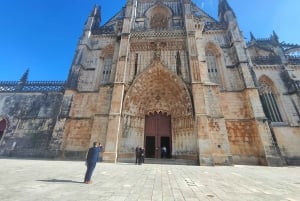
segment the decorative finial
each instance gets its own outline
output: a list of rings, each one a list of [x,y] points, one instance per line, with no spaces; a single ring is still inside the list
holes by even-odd
[[[272,39],[273,39],[277,42],[279,43],[279,38],[277,34],[276,35],[275,31],[273,31]]]
[[[25,83],[27,82],[29,73],[29,67],[25,72],[20,79],[20,82]]]
[[[250,32],[251,41],[255,41],[256,40],[252,32]]]

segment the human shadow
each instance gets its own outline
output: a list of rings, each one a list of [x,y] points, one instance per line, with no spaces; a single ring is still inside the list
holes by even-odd
[[[51,182],[56,183],[54,182],[65,183],[85,183],[83,182],[75,181],[71,180],[57,179],[46,179],[44,180],[37,180],[35,181],[47,182]]]

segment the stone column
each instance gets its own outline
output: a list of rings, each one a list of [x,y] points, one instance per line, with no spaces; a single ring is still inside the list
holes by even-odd
[[[121,117],[122,105],[124,93],[124,84],[122,83],[115,83],[115,85],[113,91],[111,106],[111,109],[109,115],[107,133],[106,141],[105,146],[105,151],[103,156],[103,160],[116,162],[117,158],[117,150],[119,141],[121,122]]]
[[[123,23],[122,31],[121,35],[119,52],[118,57],[116,72],[112,97],[111,104],[108,121],[107,136],[106,135],[105,151],[103,155],[103,160],[113,162],[117,162],[118,155],[118,148],[119,140],[121,133],[121,115],[123,104],[123,100],[125,87],[126,73],[127,64],[130,42],[129,44],[132,19],[134,15],[134,10],[135,8],[131,1],[127,1],[125,16]]]
[[[199,84],[193,84],[192,89],[194,99],[195,117],[195,133],[197,137],[198,146],[199,158],[200,165],[213,165],[214,163],[211,153],[211,143],[208,131],[208,121],[207,114],[205,106],[204,91],[202,84],[197,83]]]

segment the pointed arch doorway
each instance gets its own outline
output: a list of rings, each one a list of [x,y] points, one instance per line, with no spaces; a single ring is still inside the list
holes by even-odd
[[[7,126],[7,123],[5,119],[3,119],[1,120],[0,118],[0,142],[4,134],[4,132]]]
[[[162,158],[161,149],[165,146],[167,150],[166,158],[170,158],[171,157],[172,149],[172,142],[171,121],[171,116],[166,113],[159,112],[159,113],[155,112],[153,113],[149,113],[151,114],[145,116],[145,128],[144,132],[145,140],[144,138],[145,146],[144,144],[145,150],[145,157],[148,158]]]

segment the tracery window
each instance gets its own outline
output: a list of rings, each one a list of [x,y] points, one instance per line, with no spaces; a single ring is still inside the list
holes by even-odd
[[[170,9],[161,3],[156,3],[158,4],[154,6],[149,9],[148,10],[145,14],[145,15],[147,18],[146,24],[147,28],[154,30],[165,30],[169,28],[170,28],[171,22],[172,13]]]
[[[272,122],[281,122],[283,121],[278,105],[277,96],[273,87],[272,83],[268,80],[263,78],[259,80],[259,90],[260,96],[262,103],[264,111],[268,119]]]
[[[206,49],[206,60],[208,71],[208,76],[210,81],[214,83],[220,84],[220,79],[218,71],[218,64],[216,54],[212,51],[208,49],[207,51]]]
[[[152,29],[160,30],[165,29],[167,29],[168,25],[168,20],[167,16],[163,15],[165,14],[159,13],[155,13],[151,18],[150,25]]]
[[[109,58],[104,58],[103,70],[102,81],[101,83],[103,84],[107,84],[110,80],[111,71],[112,65],[112,58],[108,57]]]

